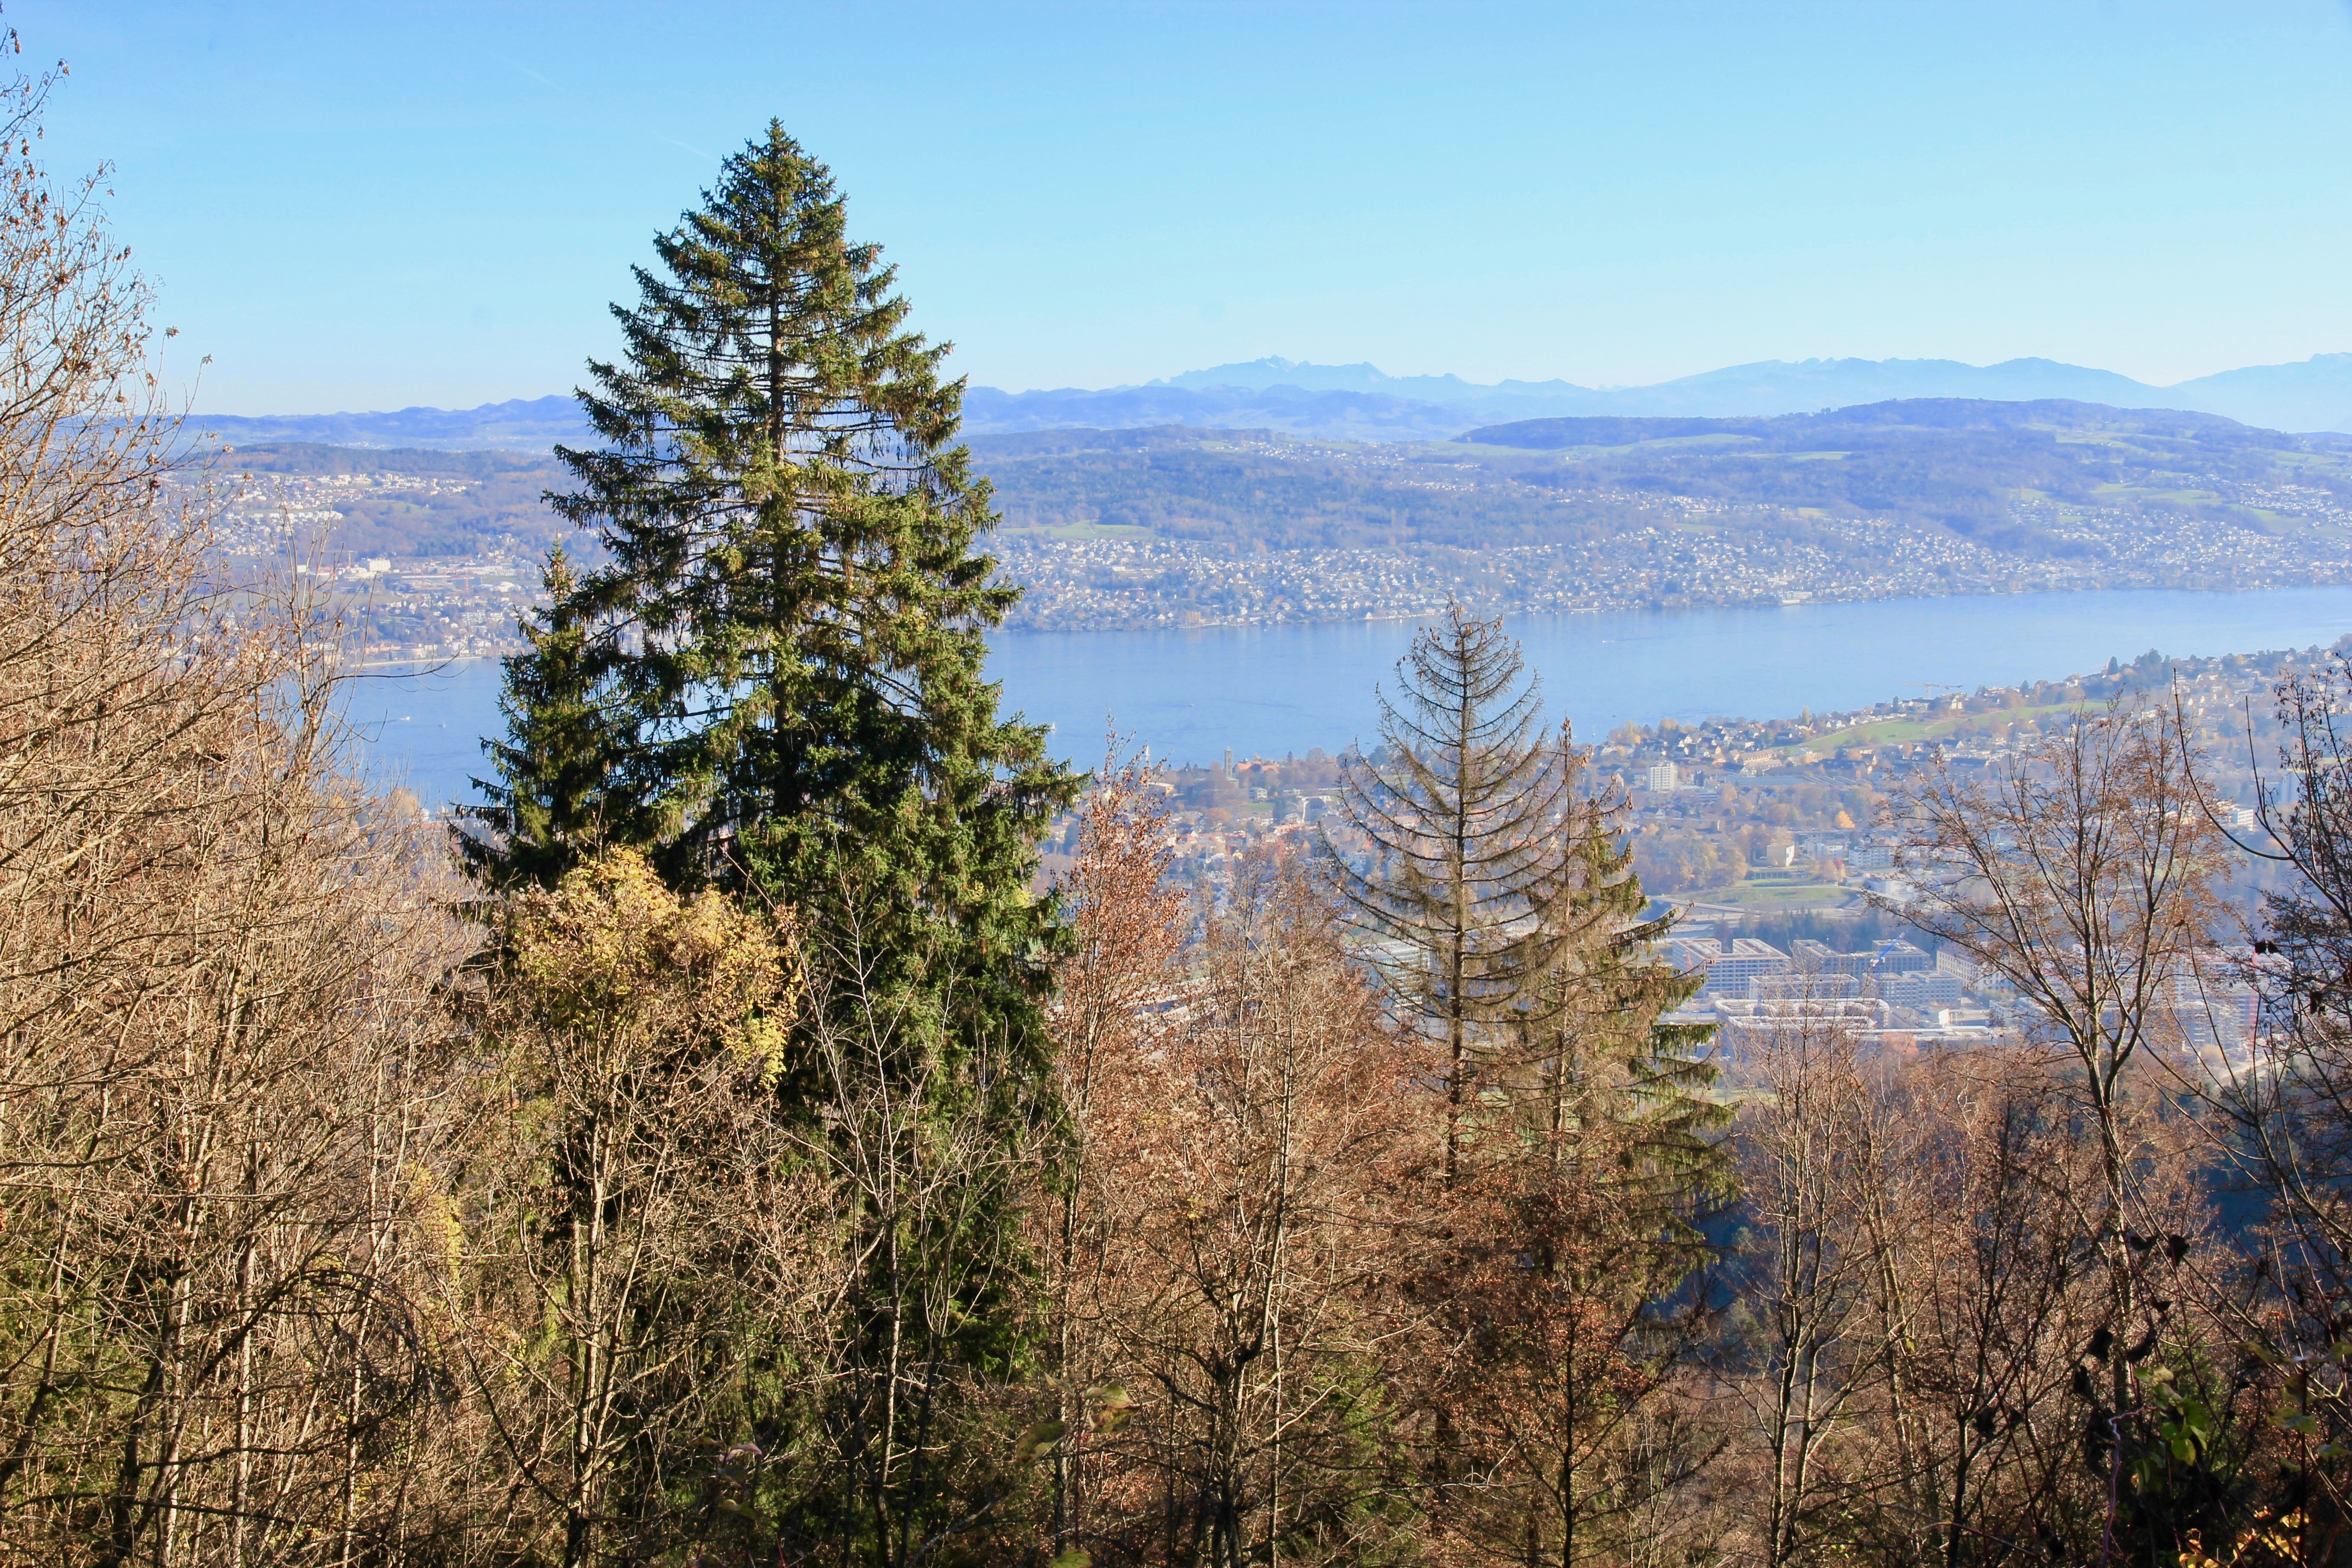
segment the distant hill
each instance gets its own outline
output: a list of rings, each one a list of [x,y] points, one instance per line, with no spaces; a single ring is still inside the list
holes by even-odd
[[[1734,418],[1584,416],[1516,422],[1476,429],[1449,446],[1388,454],[1260,431],[1220,432],[1184,428],[1066,431],[975,437],[972,450],[1013,529],[1136,528],[1157,536],[1284,548],[1434,544],[1475,548],[1522,545],[1590,531],[1647,526],[1643,496],[1844,518],[1892,518],[2029,554],[2067,553],[2074,547],[2046,531],[2057,509],[2144,513],[2156,530],[2200,517],[2261,531],[2305,525],[2279,521],[2352,510],[2352,436],[2283,434],[2192,411],[2123,410],[2068,400],[1907,399],[1809,415]],[[1750,524],[1776,531],[1801,525],[1783,520]]]
[[[443,556],[470,554],[509,536],[533,557],[555,542],[568,543],[577,556],[593,547],[544,505],[544,492],[567,488],[568,476],[546,452],[353,447],[289,442],[239,445],[216,460],[226,474],[261,477],[395,475],[464,483],[425,487],[354,488],[339,490],[329,504],[339,519],[319,545],[331,556]]]
[[[1150,384],[1186,389],[1292,387],[1382,395],[1444,406],[1519,416],[1624,415],[1768,416],[1906,397],[1950,396],[2005,400],[2069,397],[2089,402],[2137,404],[2163,401],[2158,389],[2120,375],[2039,359],[2021,359],[1985,367],[1942,360],[1758,362],[1640,387],[1591,388],[1560,380],[1474,384],[1453,375],[1393,377],[1367,363],[1329,367],[1270,358],[1192,372]]]
[[[1973,435],[1998,434],[2012,444],[2021,436],[2044,447],[2062,436],[2113,438],[2074,442],[2089,449],[2065,458],[2105,457],[2105,447],[2125,437],[2153,437],[2174,458],[2240,452],[2318,449],[2352,452],[2352,437],[2318,433],[2305,438],[2205,413],[2161,408],[2119,408],[2072,399],[2018,401],[1948,398],[1906,398],[1804,414],[1741,417],[1566,417],[1519,421],[1473,429],[1455,438],[1465,444],[1536,450],[1611,449],[1709,437],[1738,438],[1707,445],[1708,455],[1755,450],[1844,456],[1854,441],[1950,448]],[[2011,487],[2027,482],[2022,476],[2011,476]]]
[[[973,437],[1056,429],[1159,428],[1257,429],[1325,439],[1381,442],[1445,440],[1473,429],[1544,418],[1765,418],[1900,400],[1936,399],[2034,403],[2057,399],[2116,407],[2209,413],[2269,430],[2352,433],[2352,353],[2332,353],[2294,363],[2248,367],[2159,388],[2110,372],[2028,357],[1983,367],[1946,360],[1759,361],[1642,387],[1589,388],[1560,380],[1477,384],[1454,376],[1389,376],[1370,364],[1319,365],[1272,358],[1194,371],[1141,386],[1013,392],[974,386],[967,392],[965,430]],[[560,395],[455,410],[413,407],[394,412],[258,416],[196,416],[190,424],[232,446],[292,441],[351,447],[534,451],[592,440],[573,399]]]
[[[1390,376],[1369,363],[1321,366],[1276,357],[1190,372],[1139,387],[1023,393],[973,389],[967,426],[975,434],[1059,427],[1256,427],[1330,438],[1411,440],[1484,426],[1543,417],[1769,417],[1906,398],[2025,402],[2062,399],[2112,406],[2212,413],[2265,429],[2352,432],[2352,354],[2332,354],[2293,364],[2249,367],[2160,388],[2110,372],[2032,357],[1981,367],[1947,360],[1760,361],[1640,387],[1591,388],[1559,380],[1479,384],[1453,376]]]
[[[186,423],[192,432],[210,434],[230,447],[289,442],[346,447],[445,450],[500,450],[544,452],[557,443],[580,444],[593,440],[574,397],[560,395],[528,400],[519,399],[462,410],[412,407],[394,412],[247,416],[193,415]]]
[[[2070,400],[1902,399],[1813,414],[1736,417],[1576,416],[1478,426],[1461,440],[1380,447],[1256,429],[1055,428],[973,436],[974,468],[993,481],[1007,547],[1040,551],[1075,542],[1156,541],[1252,558],[1264,551],[1433,549],[1470,552],[1492,566],[1494,552],[1585,542],[1596,549],[1649,551],[1662,535],[1752,542],[1878,570],[1897,527],[1906,551],[1956,540],[2011,560],[2083,562],[2123,584],[2225,585],[2312,579],[2313,561],[2339,557],[2352,535],[2352,435],[2277,433],[2200,412],[2117,408]],[[336,492],[334,550],[399,556],[465,554],[509,535],[530,555],[560,540],[589,548],[541,499],[566,479],[546,455],[254,443],[222,456],[221,468],[256,477],[389,473],[464,481],[434,487],[355,487]],[[1381,394],[1298,392],[1272,402],[1297,411],[1323,397],[1378,399]],[[1161,387],[1154,395],[1205,395]]]
[[[1477,420],[1468,411],[1384,394],[1283,385],[1265,388],[1221,387],[1200,390],[1157,385],[1095,391],[1074,389],[1013,394],[984,387],[969,389],[965,405],[965,431],[975,436],[1075,428],[1146,428],[1177,426],[1202,428],[1272,430],[1330,439],[1373,441],[1444,440]]]
[[[1610,395],[1609,414],[1768,416],[1903,399],[1944,398],[2021,402],[2057,398],[2119,406],[2167,405],[2160,390],[2113,373],[2029,357],[1981,367],[1944,360],[1819,360],[1796,363],[1767,362],[1731,367],[1641,388],[1621,389]]]
[[[2284,485],[2352,502],[2352,437],[2321,433],[2297,436],[2249,426],[2220,416],[2167,409],[2120,409],[2072,400],[1905,399],[1811,414],[1746,418],[1571,418],[1523,421],[1473,430],[1458,439],[1467,447],[1560,453],[1577,484],[1700,495],[1852,514],[1901,516],[2022,548],[2012,505],[2027,497],[2081,506],[2147,505],[2183,514],[2252,519],[2245,500]]]
[[[2306,361],[2224,372],[2179,384],[2166,392],[2164,402],[2225,414],[2248,424],[2296,431],[2352,431],[2352,353],[2315,355]]]

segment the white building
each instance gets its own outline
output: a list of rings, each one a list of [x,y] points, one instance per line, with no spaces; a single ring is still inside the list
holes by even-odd
[[[1666,762],[1650,767],[1647,772],[1647,789],[1654,794],[1673,794],[1678,787],[1678,772],[1675,763]]]

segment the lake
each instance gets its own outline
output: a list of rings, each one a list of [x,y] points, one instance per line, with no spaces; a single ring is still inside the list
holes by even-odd
[[[2352,630],[2352,585],[2234,593],[2132,591],[1973,596],[1730,609],[1516,616],[1508,623],[1542,679],[1549,712],[1569,715],[1581,738],[1596,741],[1622,721],[1696,721],[1712,714],[1767,718],[1923,695],[1925,681],[1969,689],[2086,672],[2155,647],[2170,656],[2203,656],[2330,643]],[[992,640],[991,671],[1003,683],[1005,706],[1053,725],[1056,750],[1084,767],[1100,761],[1107,718],[1160,756],[1181,762],[1340,748],[1376,731],[1375,688],[1410,645],[1415,624],[1391,621],[1166,631],[1001,634]],[[356,683],[352,704],[385,784],[404,784],[436,806],[472,796],[468,780],[485,766],[478,738],[499,728],[497,660],[466,660],[436,674],[385,674]]]

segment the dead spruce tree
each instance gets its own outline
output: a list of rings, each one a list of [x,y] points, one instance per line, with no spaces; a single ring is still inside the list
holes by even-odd
[[[1465,1113],[1484,1058],[1507,1028],[1525,1028],[1543,977],[1568,936],[1565,905],[1580,883],[1572,839],[1575,770],[1564,730],[1558,745],[1540,733],[1539,685],[1499,621],[1476,620],[1456,605],[1442,624],[1423,628],[1397,667],[1399,695],[1380,694],[1381,750],[1378,761],[1353,751],[1342,759],[1339,816],[1370,845],[1360,865],[1325,835],[1326,865],[1345,919],[1362,940],[1361,952],[1381,975],[1395,1008],[1438,1043],[1444,1054],[1447,1113],[1444,1160],[1449,1179],[1460,1169]]]
[[[1677,1428],[1671,1391],[1704,1337],[1705,1313],[1661,1306],[1712,1253],[1694,1223],[1727,1178],[1716,1136],[1727,1118],[1706,1096],[1713,1069],[1695,1054],[1706,1034],[1660,1021],[1697,983],[1647,962],[1643,894],[1617,834],[1622,795],[1583,789],[1584,753],[1539,729],[1537,684],[1499,622],[1478,621],[1457,608],[1419,635],[1399,669],[1400,695],[1382,699],[1382,752],[1347,759],[1341,819],[1365,840],[1355,862],[1333,834],[1323,846],[1336,902],[1407,1031],[1426,1037],[1444,1062],[1443,1194],[1427,1246],[1409,1274],[1419,1316],[1401,1388],[1419,1424],[1415,1444],[1429,1518],[1446,1553],[1562,1561],[1615,1549],[1641,1516],[1707,1461],[1715,1446]]]

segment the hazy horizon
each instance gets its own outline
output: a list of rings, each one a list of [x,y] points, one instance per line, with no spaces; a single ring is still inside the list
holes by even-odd
[[[199,400],[192,410],[199,416],[232,417],[308,417],[327,416],[387,414],[418,411],[458,412],[573,395],[569,387],[490,399],[467,405],[409,404],[395,407],[224,409]],[[1143,380],[1091,387],[1068,385],[987,388],[1019,395],[1047,392],[1119,392],[1180,385],[1188,378],[1227,369],[1289,359],[1286,355],[1269,354],[1218,365],[1194,366]],[[1990,370],[2015,361],[1977,365],[1942,356],[1920,356],[1854,362],[1848,356],[1810,356],[1806,359],[1761,361],[1714,366],[1695,375],[1773,365],[1801,366],[1843,363],[1886,364],[1958,364],[1972,370]],[[1446,370],[1394,373],[1366,359],[1328,363],[1302,360],[1290,362],[1300,369],[1323,370],[1369,368],[1389,380],[1400,381],[1452,376]],[[1532,386],[1562,383],[1597,393],[1637,391],[1691,377],[1667,378],[1666,382],[1612,384],[1579,383],[1565,375],[1509,378]],[[2282,368],[2335,357],[2343,351],[2320,350],[2275,365],[2223,367],[2220,374],[2236,370]],[[1482,383],[1454,375],[1468,389],[1487,390],[1506,383]],[[2045,356],[2024,355],[2017,359],[2063,364]],[[2108,367],[2068,365],[2069,369],[2105,371]],[[2202,377],[2189,377],[2169,385],[2177,388]]]

